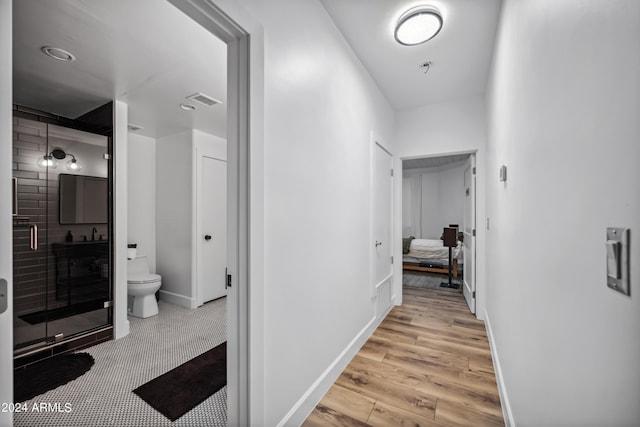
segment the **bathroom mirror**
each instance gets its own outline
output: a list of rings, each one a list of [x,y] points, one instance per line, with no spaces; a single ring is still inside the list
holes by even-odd
[[[79,175],[59,174],[59,224],[104,224],[108,223],[108,179],[105,178]]]

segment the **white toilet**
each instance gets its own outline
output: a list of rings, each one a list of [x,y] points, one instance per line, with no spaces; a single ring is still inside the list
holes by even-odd
[[[161,286],[161,276],[156,274],[150,274],[149,269],[148,262],[146,257],[139,257],[128,260],[128,314],[136,317],[145,318],[158,314],[158,306],[155,295]]]

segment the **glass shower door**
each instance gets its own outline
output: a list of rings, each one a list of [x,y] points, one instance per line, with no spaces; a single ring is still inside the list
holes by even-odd
[[[14,347],[16,355],[40,349],[111,325],[111,279],[109,233],[109,161],[105,159],[109,149],[109,138],[34,120],[20,119],[14,136],[14,177],[17,181],[17,214],[14,218]],[[26,138],[29,132],[38,134]],[[25,144],[25,138],[33,145]]]

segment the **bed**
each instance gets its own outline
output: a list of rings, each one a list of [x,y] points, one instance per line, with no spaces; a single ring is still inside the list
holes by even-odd
[[[408,270],[441,273],[449,273],[449,248],[444,246],[442,240],[438,239],[412,239],[410,243],[408,253],[403,254],[403,270]],[[457,247],[452,248],[452,273],[453,277],[458,278],[458,266],[462,264],[463,256],[463,244],[459,240]]]

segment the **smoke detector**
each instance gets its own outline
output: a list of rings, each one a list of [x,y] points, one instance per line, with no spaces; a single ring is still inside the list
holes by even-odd
[[[432,64],[432,62],[430,61],[426,61],[419,64],[419,68],[424,72],[425,75],[429,71]]]

